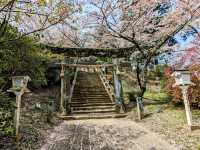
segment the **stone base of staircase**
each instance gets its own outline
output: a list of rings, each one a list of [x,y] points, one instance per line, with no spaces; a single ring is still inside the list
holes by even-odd
[[[115,118],[119,118],[126,117],[126,114],[117,113],[115,102],[113,102],[105,88],[98,74],[99,73],[91,73],[83,72],[79,71],[77,77],[76,82],[73,93],[71,101],[71,114],[65,116],[61,116],[59,117],[65,120],[71,120],[96,119]]]
[[[116,118],[123,118],[127,116],[127,114],[112,114],[108,113],[110,114],[84,114],[86,115],[82,114],[78,115],[77,114],[75,115],[71,114],[73,115],[62,116],[58,116],[62,119],[65,120],[80,120],[95,119],[101,119]]]

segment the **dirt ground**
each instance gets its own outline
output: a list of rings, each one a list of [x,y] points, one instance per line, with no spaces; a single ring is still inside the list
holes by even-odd
[[[172,145],[174,144],[170,144],[165,140],[163,140],[161,136],[147,129],[131,120],[127,119],[105,119],[101,120],[92,120],[66,121],[62,123],[53,130],[53,132],[49,133],[46,144],[43,145],[40,150],[174,150],[179,149],[178,146]]]
[[[163,136],[163,138],[169,141],[170,141],[170,143],[179,145],[179,148],[183,150],[200,150],[200,129],[195,130],[191,131],[188,129],[185,112],[184,107],[177,107],[165,105],[166,106],[160,105],[150,105],[145,107],[146,114],[150,114],[148,116],[141,121],[136,123],[158,134]],[[192,110],[193,123],[200,126],[200,111],[198,110]],[[135,120],[136,116],[134,116],[136,113],[134,110],[131,115],[130,113],[128,117],[132,116],[130,119]],[[158,113],[156,111],[161,108],[163,108],[165,107],[167,108]]]

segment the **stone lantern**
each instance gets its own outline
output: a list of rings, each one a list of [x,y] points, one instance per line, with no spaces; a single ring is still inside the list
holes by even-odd
[[[175,73],[174,71],[173,75],[175,78],[175,82],[174,86],[188,86],[193,85],[195,84],[191,82],[191,76],[189,71],[187,70],[175,70]]]
[[[16,105],[15,116],[15,120],[16,136],[17,140],[19,140],[19,126],[20,116],[21,100],[21,96],[25,93],[30,92],[30,91],[27,87],[28,81],[30,81],[30,77],[28,76],[16,76],[12,77],[12,88],[9,89],[8,92],[11,92],[15,94],[16,96]]]
[[[30,92],[30,91],[27,87],[28,81],[30,81],[30,77],[28,76],[16,76],[12,77],[12,88],[9,90],[15,92],[15,91],[19,91],[24,90],[24,92]]]
[[[188,125],[191,131],[192,127],[192,114],[190,108],[190,104],[188,98],[188,93],[187,93],[189,86],[193,85],[195,84],[191,82],[191,76],[189,70],[184,69],[180,70],[175,70],[175,72],[171,75],[175,77],[175,84],[172,86],[179,86],[182,90],[183,97],[185,108],[187,120]]]

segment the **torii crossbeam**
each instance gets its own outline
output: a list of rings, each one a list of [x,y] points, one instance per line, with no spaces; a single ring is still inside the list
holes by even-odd
[[[102,57],[106,57],[121,58],[125,58],[130,57],[133,52],[137,50],[136,49],[134,46],[130,47],[122,48],[81,48],[63,47],[59,47],[49,46],[45,45],[45,48],[49,49],[52,52],[58,54],[64,54],[65,56],[72,57],[87,57],[91,56]]]

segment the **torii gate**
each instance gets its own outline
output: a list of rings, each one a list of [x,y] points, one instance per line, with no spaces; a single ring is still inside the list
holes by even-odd
[[[93,65],[77,64],[73,63],[75,64],[60,63],[61,67],[61,75],[60,73],[61,80],[61,92],[60,107],[60,111],[62,115],[66,115],[66,109],[67,111],[71,110],[70,107],[71,99],[76,80],[78,70],[81,69],[87,71],[94,71],[100,73],[103,79],[103,69],[110,67],[112,68],[114,85],[114,94],[109,94],[110,93],[112,93],[110,88],[108,84],[107,86],[109,87],[105,87],[108,93],[111,99],[111,95],[115,101],[116,105],[121,107],[120,108],[122,109],[123,103],[123,93],[122,88],[121,79],[118,68],[118,58],[129,58],[134,51],[135,51],[135,47],[123,48],[110,49],[106,49],[80,48],[64,48],[47,46],[45,47],[49,49],[54,53],[59,54],[64,54],[65,56],[72,57],[80,57],[78,58],[85,57],[93,56],[100,57],[107,57],[112,58],[112,64],[99,64]],[[70,92],[69,97],[66,96],[66,90],[65,85],[66,87],[65,73],[66,67],[76,68],[76,69],[75,73]],[[65,105],[65,102],[67,102],[67,105]]]

